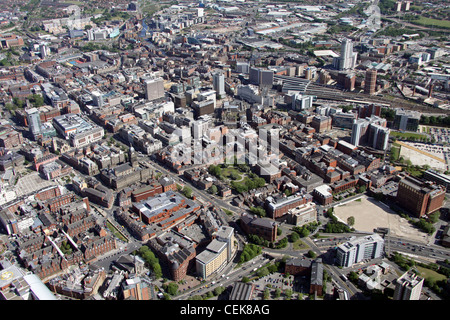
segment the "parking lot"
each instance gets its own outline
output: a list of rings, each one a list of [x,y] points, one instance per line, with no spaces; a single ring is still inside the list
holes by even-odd
[[[433,145],[423,143],[401,142],[397,142],[402,145],[400,152],[400,156],[404,157],[406,159],[410,160],[413,165],[418,165],[420,166],[427,165],[434,169],[439,170],[446,171],[448,166],[449,158],[449,149],[447,146]]]

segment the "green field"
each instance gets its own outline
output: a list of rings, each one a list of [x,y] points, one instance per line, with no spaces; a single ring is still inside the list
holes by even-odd
[[[244,174],[238,169],[234,167],[230,166],[226,168],[223,168],[222,171],[222,175],[225,177],[230,179],[239,181],[243,179],[242,175]]]
[[[426,138],[426,135],[418,133],[408,132],[403,132],[391,131],[390,134],[391,137],[403,138],[408,139],[414,138],[417,139],[421,139]]]
[[[446,278],[446,276],[435,271],[427,268],[419,267],[421,266],[416,266],[416,267],[423,277],[430,280],[435,281],[445,280]]]
[[[391,149],[391,161],[397,161],[399,159],[400,151],[401,146],[399,144],[393,143]]]
[[[293,244],[293,249],[296,250],[300,250],[307,249],[310,247],[307,245],[300,239],[296,241]]]
[[[443,28],[450,29],[450,21],[448,20],[441,20],[429,18],[421,16],[420,19],[410,21],[413,23],[431,27],[438,27]]]

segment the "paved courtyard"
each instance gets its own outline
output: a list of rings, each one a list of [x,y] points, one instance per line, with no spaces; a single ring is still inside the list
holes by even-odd
[[[31,172],[20,178],[15,186],[15,190],[18,197],[25,195],[30,195],[43,188],[56,185],[56,183],[50,180],[46,180],[41,178],[38,172]]]
[[[372,232],[379,227],[385,227],[389,228],[392,235],[426,243],[428,239],[428,235],[415,228],[405,219],[401,217],[383,203],[366,196],[362,196],[361,201],[354,201],[334,208],[335,214],[336,217],[346,223],[348,217],[353,216],[355,219],[354,229],[359,231]]]

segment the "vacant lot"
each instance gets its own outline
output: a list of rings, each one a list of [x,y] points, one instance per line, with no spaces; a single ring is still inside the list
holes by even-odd
[[[359,231],[373,232],[375,228],[381,227],[385,227],[389,228],[392,235],[400,237],[404,237],[409,239],[423,242],[427,242],[427,235],[410,225],[408,221],[392,211],[388,206],[369,197],[363,196],[360,201],[354,201],[341,206],[335,207],[335,216],[337,217],[346,223],[348,217],[353,216],[355,220],[354,228]]]
[[[425,165],[429,165],[431,168],[443,171],[447,170],[447,164],[446,164],[442,154],[435,154],[428,151],[420,150],[425,148],[420,147],[421,144],[417,143],[413,144],[417,147],[413,147],[412,143],[406,142],[397,142],[402,146],[400,150],[400,156],[411,161],[412,164],[421,166]]]

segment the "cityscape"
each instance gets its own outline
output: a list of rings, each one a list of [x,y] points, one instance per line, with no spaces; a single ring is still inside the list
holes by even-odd
[[[298,307],[301,301],[377,300],[450,300],[450,6],[441,0],[270,0],[161,0],[3,0],[0,9],[0,300],[176,301],[175,315],[273,315],[276,303]]]

